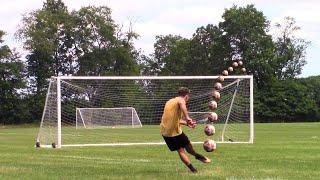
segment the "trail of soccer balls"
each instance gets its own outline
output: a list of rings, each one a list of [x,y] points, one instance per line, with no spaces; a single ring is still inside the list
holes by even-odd
[[[218,107],[218,103],[217,103],[220,99],[220,90],[222,90],[222,84],[224,81],[224,77],[227,76],[232,73],[235,72],[236,68],[240,69],[241,74],[246,74],[246,70],[242,61],[240,60],[234,60],[231,65],[227,70],[223,70],[222,72],[215,81],[212,93],[213,100],[209,102],[209,107],[212,111],[213,112],[209,113],[207,118],[208,120],[204,128],[204,132],[207,136],[211,136],[215,134],[215,128],[213,124],[218,121],[218,116],[216,112],[214,111],[216,111]],[[210,152],[214,151],[217,147],[215,141],[211,139],[206,139],[203,144],[203,147],[205,151]]]

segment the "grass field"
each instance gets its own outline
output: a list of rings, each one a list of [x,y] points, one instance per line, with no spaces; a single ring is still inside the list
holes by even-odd
[[[35,138],[38,131],[38,127],[25,125],[23,126],[0,127],[0,179],[120,179],[222,179],[320,179],[320,123],[295,123],[289,124],[280,123],[278,124],[255,124],[255,140],[254,144],[218,144],[218,148],[216,152],[210,153],[205,153],[200,144],[194,147],[200,152],[210,157],[214,161],[209,164],[203,164],[191,157],[194,167],[197,167],[199,172],[195,174],[190,173],[180,160],[176,152],[171,152],[163,145],[119,147],[94,147],[51,149],[47,149],[43,148],[39,149],[34,148]]]

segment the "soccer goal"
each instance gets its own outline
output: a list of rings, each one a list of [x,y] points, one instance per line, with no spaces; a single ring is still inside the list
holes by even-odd
[[[216,111],[219,117],[217,122],[213,123],[216,129],[216,135],[208,137],[203,132],[204,125],[208,123],[207,116],[210,111],[208,104],[212,99],[213,86],[218,76],[136,76],[90,77],[70,76],[52,77],[50,80],[43,113],[39,131],[37,138],[37,146],[44,147],[97,146],[136,145],[141,145],[164,144],[160,131],[159,126],[165,102],[171,98],[176,97],[178,87],[183,86],[188,87],[191,91],[190,99],[187,105],[191,117],[198,122],[198,126],[194,129],[190,129],[186,127],[182,128],[194,143],[201,143],[207,138],[213,139],[219,143],[253,143],[253,80],[252,76],[226,76],[223,83],[223,88],[220,90],[221,98],[218,102],[218,107]]]
[[[142,127],[141,121],[140,120],[135,109],[131,107],[122,107],[118,108],[76,108],[76,128],[103,128],[107,127],[112,128],[118,127],[116,128],[123,127]]]

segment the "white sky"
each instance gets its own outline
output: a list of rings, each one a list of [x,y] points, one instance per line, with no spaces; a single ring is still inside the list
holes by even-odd
[[[267,0],[226,0],[222,1],[216,0],[63,0],[70,10],[77,10],[81,7],[91,5],[105,5],[112,9],[112,16],[116,23],[127,25],[129,21],[133,22],[133,30],[140,35],[139,39],[135,42],[135,46],[142,49],[146,55],[152,53],[156,35],[164,35],[171,34],[180,35],[187,38],[191,37],[198,27],[205,26],[210,23],[215,25],[222,20],[221,16],[226,8],[230,8],[234,4],[239,6],[243,6],[249,4],[254,4],[257,9],[263,12],[272,25],[281,20],[286,16],[294,17],[298,26],[302,28],[296,35],[312,42],[307,51],[307,64],[303,69],[301,77],[305,77],[315,75],[320,75],[320,60],[317,59],[320,57],[319,47],[320,49],[320,14],[318,10],[320,6],[320,1],[316,0]],[[20,52],[23,46],[14,39],[14,34],[18,26],[21,21],[22,15],[42,7],[44,0],[0,0],[0,29],[6,31],[5,43],[12,48],[17,48]]]

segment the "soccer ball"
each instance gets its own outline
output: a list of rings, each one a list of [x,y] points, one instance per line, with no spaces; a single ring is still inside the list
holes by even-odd
[[[217,102],[213,100],[214,101],[210,101],[209,103],[209,107],[212,111],[213,110],[217,109]]]
[[[219,100],[220,100],[220,95],[219,91],[215,90],[213,90],[212,95],[212,96],[216,101]]]
[[[207,118],[208,118],[209,121],[214,122],[218,120],[218,115],[214,112],[210,112],[212,113],[209,113]]]
[[[240,59],[240,61],[238,61],[238,65],[241,66],[243,65],[243,63]]]
[[[222,76],[218,76],[217,81],[219,82],[223,82],[224,81],[224,77]]]
[[[203,146],[204,150],[208,152],[211,152],[215,150],[216,148],[216,144],[214,140],[208,139],[204,141]]]
[[[241,70],[244,74],[246,71],[246,69],[245,68],[241,68]]]
[[[219,91],[220,90],[222,89],[222,84],[218,82],[217,81],[214,85],[214,89]]]
[[[234,67],[238,67],[238,63],[237,62],[233,62],[232,65]]]
[[[233,67],[229,67],[228,70],[229,72],[233,72]]]
[[[215,127],[213,125],[207,124],[204,129],[205,134],[208,136],[213,136],[211,135],[215,134]]]
[[[223,70],[222,73],[222,75],[227,76],[228,76],[228,71],[227,70]]]

